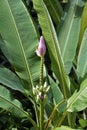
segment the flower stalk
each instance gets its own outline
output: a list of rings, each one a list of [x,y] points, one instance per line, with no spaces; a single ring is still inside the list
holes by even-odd
[[[39,122],[39,126],[40,130],[43,130],[44,128],[44,99],[45,95],[44,97],[44,91],[43,78],[43,72],[44,60],[44,56],[46,52],[46,48],[43,36],[41,36],[40,39],[39,45],[36,50],[37,57],[38,55],[41,59],[40,70],[40,81],[39,85],[40,89],[39,93],[38,97],[39,95],[40,105],[40,109]]]
[[[40,86],[43,86],[43,69],[44,61],[44,57],[41,57],[41,61],[40,68]]]
[[[41,100],[40,105],[40,130],[44,130],[44,107],[43,100]]]
[[[44,98],[43,85],[43,69],[44,61],[44,57],[41,57],[40,71],[40,86],[42,86],[42,89],[40,95],[39,94],[40,100],[40,130],[43,130],[44,128],[44,103],[43,102]]]

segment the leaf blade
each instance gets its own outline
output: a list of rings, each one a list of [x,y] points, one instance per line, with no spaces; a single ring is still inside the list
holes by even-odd
[[[9,1],[11,0],[3,1],[1,0],[0,2],[1,6],[0,11],[0,18],[2,18],[1,22],[0,23],[0,29],[1,35],[5,43],[1,46],[5,46],[2,48],[6,48],[8,52],[8,53],[11,57],[10,61],[11,63],[15,68],[16,72],[19,76],[22,79],[26,81],[31,85],[29,86],[33,86],[33,81],[37,81],[35,80],[38,79],[39,75],[39,59],[36,57],[34,52],[38,42],[36,32],[30,16],[29,15],[24,5],[21,0],[17,1]],[[3,5],[5,8],[5,10],[3,10]],[[2,20],[4,21],[2,24]],[[9,29],[9,34],[8,32]],[[35,74],[34,72],[35,70]],[[4,53],[5,55],[5,52]]]
[[[10,94],[9,90],[7,90],[4,86],[3,88],[0,84],[0,107],[3,108],[8,111],[12,113],[14,113],[14,115],[21,118],[29,116],[27,115],[29,114],[23,111],[21,103],[17,100],[16,99],[12,99]]]
[[[4,87],[0,85],[0,108],[2,108],[6,110],[7,111],[8,111],[18,118],[22,118],[20,119],[24,118],[28,118],[28,119],[36,129],[37,130],[37,126],[35,122],[34,121],[27,112],[23,110],[21,102],[20,103],[17,99],[13,99],[11,95],[9,90]]]
[[[52,68],[56,76],[59,80],[62,87],[63,87],[62,89],[64,93],[65,98],[67,98],[69,95],[69,79],[68,81],[67,76],[65,72],[64,67],[63,61],[61,55],[60,49],[57,37],[52,21],[48,11],[43,0],[33,0],[34,7],[38,13],[38,16],[39,20],[42,30],[42,32],[46,41],[46,44],[49,52],[50,58],[52,62],[51,61],[52,65]],[[57,71],[56,72],[56,67],[59,70]],[[66,86],[66,91],[65,89]]]
[[[80,34],[78,44],[77,55],[79,52],[79,51],[81,44],[82,40],[85,30],[87,27],[87,16],[86,18],[87,12],[87,2],[86,2],[82,15],[81,23]]]
[[[82,83],[80,87],[80,89],[77,93],[75,90],[75,92],[70,98],[68,101],[68,103],[67,107],[69,112],[77,112],[82,110],[86,108],[87,106],[87,93],[86,95],[87,91],[87,79],[85,79]]]
[[[14,90],[16,90],[22,92],[24,95],[25,91],[21,83],[18,78],[13,72],[8,69],[4,67],[0,67],[0,83]]]
[[[60,23],[61,16],[63,12],[62,7],[59,1],[55,0],[47,0],[49,1],[44,0],[44,1],[46,5],[53,20],[56,26],[58,26],[59,21]]]
[[[69,74],[72,67],[73,61],[75,57],[76,51],[77,46],[79,37],[80,29],[81,20],[81,16],[84,5],[85,2],[84,2],[81,0],[78,1],[78,0],[73,1],[71,0],[70,1],[68,4],[68,6],[63,17],[62,16],[61,21],[57,32],[58,32],[59,43],[60,45],[61,53],[63,58],[65,69],[67,73],[68,74]]]
[[[84,130],[82,129],[73,129],[69,127],[65,126],[62,126],[57,128],[53,129],[55,130]]]
[[[77,61],[77,73],[79,78],[83,78],[87,72],[87,61],[86,63],[87,55],[87,29],[86,29],[83,36],[82,42],[80,47],[78,56]]]

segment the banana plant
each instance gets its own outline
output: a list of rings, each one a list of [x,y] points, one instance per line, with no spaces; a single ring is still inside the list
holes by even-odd
[[[5,74],[6,76],[7,77],[3,76],[3,78],[1,80],[2,84],[5,85],[10,88],[15,90],[19,90],[19,91],[24,93],[24,95],[28,97],[30,94],[31,96],[30,92],[32,89],[32,87],[37,83],[34,83],[38,80],[39,74],[39,65],[40,61],[35,54],[35,50],[37,46],[38,42],[37,36],[31,17],[28,12],[23,3],[21,0],[17,1],[1,1],[0,4],[1,7],[0,12],[0,18],[2,19],[0,24],[0,28],[1,40],[0,44],[2,51],[8,60],[11,64],[15,73],[13,73],[5,68],[3,68],[3,72],[2,72],[1,77]],[[32,119],[30,117],[31,121],[32,123]],[[15,105],[17,108],[16,104],[15,102]],[[0,106],[2,107],[2,103]],[[1,72],[2,70],[2,68],[1,67]],[[8,93],[7,96],[8,98]],[[9,107],[8,109],[10,110]],[[4,9],[5,7],[5,11]],[[15,81],[15,85],[14,83]],[[2,98],[1,99],[2,101]]]
[[[20,120],[19,126],[10,124],[9,128],[5,129],[12,129],[37,130],[74,130],[86,129],[87,125],[83,126],[81,121],[85,122],[86,118],[87,96],[87,80],[86,61],[87,57],[86,52],[87,47],[86,43],[87,35],[87,24],[85,19],[85,15],[87,11],[87,4],[85,0],[69,0],[65,1],[55,0],[9,0],[0,0],[0,43],[1,55],[3,54],[4,58],[9,65],[8,67],[1,63],[0,68],[0,114],[5,111],[10,113],[12,117]],[[81,124],[77,124],[78,121]],[[81,118],[80,120],[79,115]]]

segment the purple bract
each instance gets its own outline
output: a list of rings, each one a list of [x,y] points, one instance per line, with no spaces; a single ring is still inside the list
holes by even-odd
[[[44,57],[44,56],[46,52],[46,47],[45,42],[43,36],[41,36],[40,39],[39,45],[36,50],[36,54],[40,57]]]

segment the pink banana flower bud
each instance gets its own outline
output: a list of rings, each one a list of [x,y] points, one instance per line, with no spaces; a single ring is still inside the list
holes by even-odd
[[[36,54],[40,57],[44,57],[44,56],[46,52],[46,47],[45,42],[43,36],[41,36],[40,39],[39,45],[36,50]]]

